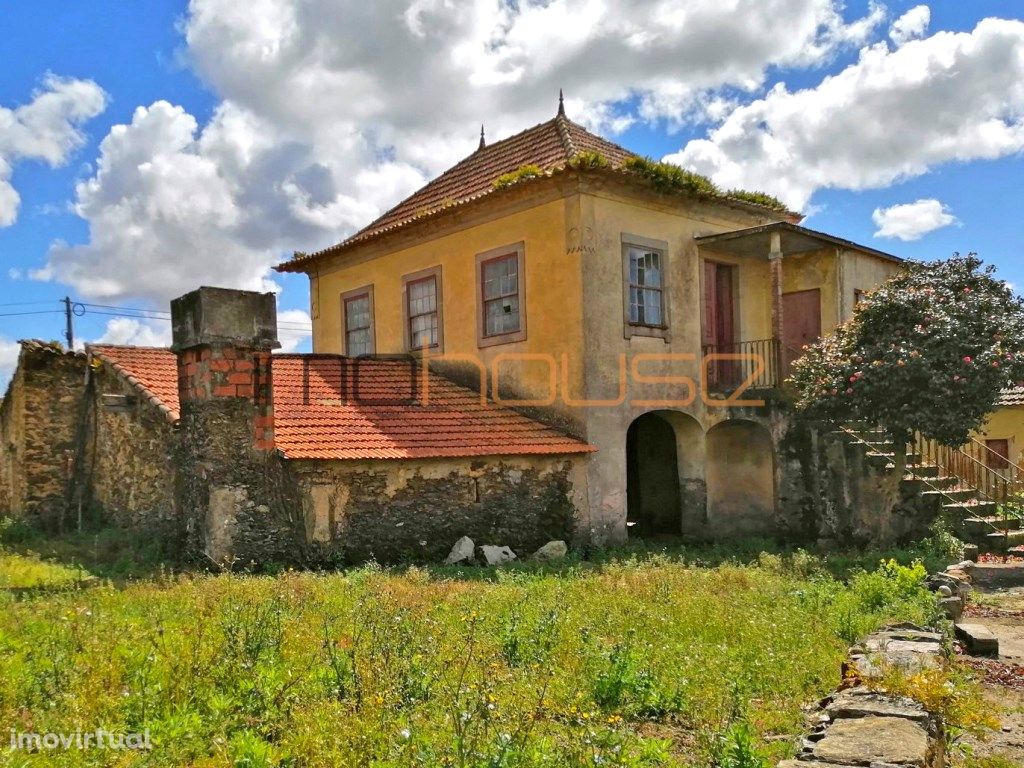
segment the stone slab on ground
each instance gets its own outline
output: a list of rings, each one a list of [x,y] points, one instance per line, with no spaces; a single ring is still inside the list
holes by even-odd
[[[999,653],[999,641],[995,634],[987,627],[981,624],[969,623],[956,623],[954,627],[957,638],[964,644],[969,652],[973,655],[998,657]]]
[[[1024,586],[1024,563],[976,563],[970,570],[972,581],[976,586],[986,588]]]
[[[824,737],[813,746],[812,757],[825,762],[843,765],[867,765],[877,763],[924,768],[930,761],[930,744],[927,730],[919,724],[902,717],[869,717],[836,720],[825,733]]]
[[[865,687],[856,687],[838,693],[825,708],[825,713],[834,719],[849,718],[858,718],[871,716],[886,717],[899,717],[921,723],[927,723],[930,715],[920,703],[908,697],[898,697],[888,694],[877,693]]]

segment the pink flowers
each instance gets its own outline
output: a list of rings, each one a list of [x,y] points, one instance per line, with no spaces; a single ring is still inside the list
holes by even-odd
[[[963,358],[963,362],[969,364],[973,361],[971,356],[966,356]]]

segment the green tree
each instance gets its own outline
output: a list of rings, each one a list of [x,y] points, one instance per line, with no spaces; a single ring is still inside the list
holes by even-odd
[[[929,263],[912,263],[858,303],[853,318],[811,346],[794,366],[791,381],[797,392],[797,409],[811,418],[841,422],[864,421],[887,429],[895,439],[906,441],[916,432],[950,446],[966,443],[969,433],[981,427],[996,402],[1001,389],[1024,378],[1024,303],[974,253]]]

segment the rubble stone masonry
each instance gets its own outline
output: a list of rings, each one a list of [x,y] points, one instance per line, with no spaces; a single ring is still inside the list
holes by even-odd
[[[85,436],[79,425],[82,410],[86,360],[83,354],[65,352],[59,345],[26,340],[22,345],[18,367],[0,407],[0,513],[27,520],[53,531],[68,526],[70,513],[66,499],[78,444]]]

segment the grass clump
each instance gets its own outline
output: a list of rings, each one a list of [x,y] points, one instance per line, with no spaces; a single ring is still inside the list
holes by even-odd
[[[98,726],[128,734],[149,729],[155,748],[145,764],[173,766],[488,766],[512,768],[602,765],[635,768],[716,764],[728,768],[758,768],[784,756],[803,723],[801,706],[836,687],[850,629],[869,630],[891,620],[925,621],[935,610],[914,566],[889,565],[845,583],[832,577],[813,557],[766,554],[755,564],[703,567],[666,555],[606,557],[600,564],[571,563],[560,573],[528,568],[490,571],[490,580],[462,579],[452,570],[362,568],[339,574],[224,575],[165,578],[9,602],[0,631],[0,720],[19,730],[64,732]],[[62,766],[125,765],[123,753],[62,753]],[[26,766],[47,765],[50,755],[18,755]]]
[[[608,159],[602,154],[596,151],[582,151],[577,153],[568,161],[568,166],[575,169],[589,169],[606,168],[610,166]]]
[[[733,189],[725,193],[725,196],[731,199],[752,203],[764,206],[777,211],[784,212],[788,211],[788,207],[781,200],[774,196],[763,192],[738,189]]]
[[[526,179],[541,177],[544,173],[543,169],[536,165],[532,164],[526,164],[513,171],[500,175],[493,183],[493,189],[499,189],[506,188]]]
[[[675,193],[682,192],[714,197],[721,196],[721,190],[706,176],[689,171],[671,163],[655,161],[650,158],[635,156],[625,160],[622,167],[649,181],[655,189],[662,192]]]

